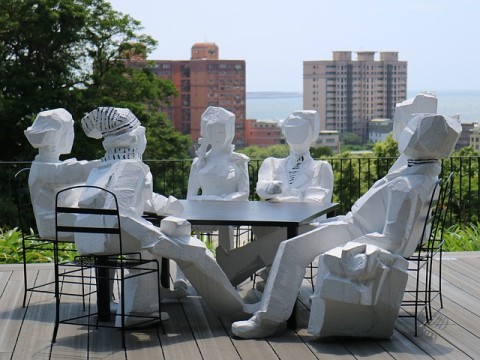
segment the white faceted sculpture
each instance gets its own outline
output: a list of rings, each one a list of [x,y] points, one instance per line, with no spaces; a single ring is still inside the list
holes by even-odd
[[[435,93],[423,92],[418,94],[413,98],[408,99],[400,103],[396,104],[393,122],[393,139],[398,142],[402,132],[409,122],[415,115],[423,113],[436,114],[437,112],[437,103],[438,103]],[[407,162],[407,157],[403,154],[401,154],[389,171],[393,171],[406,164]]]
[[[290,153],[288,157],[282,159],[274,158],[268,158],[264,160],[259,170],[256,190],[260,198],[271,201],[307,201],[330,202],[333,189],[333,173],[330,163],[323,161],[313,160],[309,151],[311,144],[318,136],[320,129],[320,121],[317,111],[302,110],[293,112],[282,124],[282,132],[290,148]]]
[[[210,106],[202,115],[201,122],[201,137],[198,141],[200,146],[197,151],[197,156],[193,161],[190,173],[187,194],[187,199],[212,200],[248,200],[249,192],[248,164],[249,158],[245,155],[235,152],[232,143],[235,133],[235,115],[223,108]],[[197,194],[201,189],[201,195]]]
[[[330,202],[333,190],[333,173],[331,165],[327,161],[315,160],[311,157],[309,150],[312,143],[318,136],[320,129],[320,120],[317,112],[305,110],[292,113],[282,124],[282,131],[290,148],[290,155],[285,158],[268,158],[264,160],[258,172],[257,193],[262,199],[274,202],[299,202],[303,201],[316,202]],[[279,243],[287,238],[286,228],[276,227],[253,227],[256,240],[227,254],[221,250],[216,252],[217,259],[233,284],[239,284],[254,272],[272,263]],[[300,234],[309,230],[312,226],[306,225],[299,229]]]
[[[342,336],[351,336],[389,339],[393,333],[395,323],[401,304],[408,277],[407,270],[408,262],[404,257],[387,251],[378,246],[359,243],[353,241],[328,251],[319,257],[316,289],[312,299],[308,332],[319,337]]]
[[[58,160],[61,154],[69,154],[72,148],[74,137],[73,117],[67,110],[60,108],[41,112],[37,116],[33,124],[24,131],[25,135],[32,146],[40,151],[31,165],[29,177],[29,188],[36,222],[39,234],[43,239],[55,239],[55,196],[57,192],[65,187],[84,184],[91,169],[99,165],[99,161],[78,161],[74,158],[63,161]],[[59,239],[65,241],[73,241],[72,236],[65,233]],[[74,204],[78,197],[73,196],[70,200],[70,204]]]
[[[372,299],[392,295],[390,307],[398,306],[398,294],[403,293],[405,286],[397,272],[407,269],[394,256],[411,256],[421,236],[431,194],[441,169],[439,159],[449,157],[462,130],[459,121],[441,115],[419,114],[411,120],[400,136],[399,151],[408,156],[408,164],[388,174],[373,185],[352,207],[351,211],[345,215],[319,222],[316,229],[281,243],[271,269],[259,308],[250,320],[237,322],[232,325],[232,333],[243,338],[263,337],[273,334],[279,325],[290,316],[308,264],[317,256],[351,242],[368,245],[364,251],[352,250],[350,243],[345,249],[347,254],[366,254],[359,257],[350,256],[343,261],[341,248],[323,258],[322,267],[328,270],[328,274],[318,274],[320,283],[313,298],[309,329],[314,335],[333,334],[336,326],[327,312],[331,309],[343,309],[344,304],[352,304],[354,311],[335,313],[339,323],[349,324],[347,317],[355,316],[369,322],[372,328],[379,327],[384,331],[368,333],[364,328],[359,334],[354,328],[342,330],[341,335],[389,337],[391,326],[377,324],[378,317],[374,316],[384,304],[383,300],[377,305]],[[361,279],[370,281],[387,268],[394,269],[385,279],[380,294],[367,289],[365,295],[358,291],[356,297],[349,292],[342,292],[346,287],[354,288],[355,276],[361,270]],[[372,317],[364,318],[362,303],[374,303],[370,311]],[[353,271],[343,273],[338,270],[341,262]],[[328,278],[328,293],[323,292],[322,283],[324,277]],[[359,266],[355,259],[362,259],[367,262],[365,267]],[[332,283],[330,275],[333,271],[338,284]],[[391,253],[391,257],[378,255],[384,251]],[[395,320],[390,317],[388,323]],[[381,260],[373,261],[377,257]]]
[[[404,129],[412,118],[417,114],[426,113],[433,114],[437,114],[437,108],[438,100],[435,94],[430,92],[422,92],[411,98],[396,104],[394,115],[393,132],[393,136],[394,140],[399,141],[399,137]]]
[[[163,231],[142,217],[145,210],[152,211],[151,207],[172,213],[178,213],[177,203],[174,198],[167,199],[157,194],[152,194],[151,177],[148,166],[143,163],[141,159],[146,146],[145,131],[136,117],[127,109],[102,107],[94,110],[81,121],[86,134],[96,138],[104,136],[103,145],[106,151],[102,165],[92,171],[88,177],[87,184],[103,187],[115,193],[119,201],[124,251],[141,250],[143,255],[168,258],[175,261],[197,291],[218,315],[236,318],[243,316],[243,301],[216,262],[212,254],[199,239],[190,236],[190,224],[182,219],[166,218],[162,223]],[[148,313],[157,310],[153,277],[141,276],[128,281],[125,289],[126,301],[125,307],[127,312]],[[85,237],[78,236],[75,240],[80,252],[102,254],[113,250],[108,238],[104,238],[100,246],[94,245]],[[87,190],[80,199],[79,205],[86,204],[90,201],[101,201],[105,199],[90,197]],[[88,223],[89,218],[79,217],[76,221]]]
[[[193,160],[190,172],[187,193],[187,199],[192,200],[244,201],[248,201],[249,192],[248,157],[242,154],[234,152],[234,147],[232,143],[235,133],[235,115],[224,108],[209,106],[201,116],[201,137],[198,141],[200,146],[197,151],[197,157]],[[233,227],[229,226],[195,226],[196,231],[209,232],[219,229],[219,244],[226,252],[234,248],[233,239]]]

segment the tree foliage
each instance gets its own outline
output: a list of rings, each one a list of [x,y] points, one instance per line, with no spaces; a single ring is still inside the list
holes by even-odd
[[[63,107],[70,111],[77,122],[75,147],[72,153],[78,158],[96,158],[102,153],[101,144],[85,137],[78,125],[78,120],[91,110],[99,106],[128,107],[137,115],[149,133],[149,127],[159,127],[163,130],[151,129],[159,138],[150,137],[150,152],[180,158],[187,157],[191,142],[188,137],[174,134],[174,128],[168,125],[168,119],[158,111],[173,96],[177,94],[175,87],[170,81],[160,79],[151,72],[149,68],[137,69],[126,67],[124,62],[133,57],[147,55],[156,45],[155,39],[141,33],[142,28],[139,22],[131,17],[115,11],[106,0],[1,0],[0,6],[0,116],[4,130],[0,135],[4,150],[0,160],[31,160],[36,152],[30,147],[23,134],[24,129],[31,124],[37,113],[43,110],[59,107]],[[176,145],[178,150],[171,151]]]

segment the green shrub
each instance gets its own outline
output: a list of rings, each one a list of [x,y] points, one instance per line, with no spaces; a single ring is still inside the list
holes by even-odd
[[[9,230],[4,230],[0,229],[0,264],[7,264],[22,263],[23,259],[22,255],[23,251],[22,246],[22,238],[21,231],[17,228]],[[54,261],[54,253],[51,244],[45,244],[43,248],[39,248],[34,251],[27,251],[26,258],[27,263],[46,263]],[[61,261],[72,260],[75,254],[74,249],[74,243],[64,243],[59,245],[59,260]],[[42,245],[44,242],[36,240],[29,240],[29,245]],[[34,235],[32,230],[31,236]]]
[[[463,225],[459,224],[453,225],[445,229],[444,234],[444,241],[445,239],[443,250],[446,251],[480,251],[480,223],[475,223],[465,224]]]

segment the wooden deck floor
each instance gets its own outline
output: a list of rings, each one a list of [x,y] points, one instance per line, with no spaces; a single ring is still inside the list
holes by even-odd
[[[0,265],[0,360],[13,359],[170,359],[180,360],[189,359],[370,359],[480,359],[480,252],[466,253],[451,253],[445,255],[443,281],[444,307],[436,312],[432,321],[419,327],[419,336],[413,337],[413,320],[409,318],[398,318],[393,338],[389,341],[355,340],[342,339],[326,342],[315,341],[306,331],[309,312],[307,299],[312,287],[305,281],[297,308],[299,327],[296,331],[281,329],[275,336],[261,340],[240,340],[231,336],[230,323],[214,316],[199,296],[192,295],[180,301],[167,302],[162,309],[170,314],[170,319],[164,322],[165,334],[160,327],[127,332],[127,350],[122,350],[119,330],[112,329],[87,329],[69,325],[61,325],[56,343],[52,345],[50,340],[53,332],[54,314],[54,300],[52,295],[35,293],[30,296],[27,308],[22,308],[23,292],[22,267],[15,265]],[[29,274],[29,278],[40,280],[53,277],[53,272],[49,266],[36,266]],[[243,290],[250,288],[252,284],[243,284]]]

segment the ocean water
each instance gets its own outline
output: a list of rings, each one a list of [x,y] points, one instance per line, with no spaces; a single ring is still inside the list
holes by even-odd
[[[247,118],[261,120],[280,120],[284,119],[292,112],[303,108],[303,98],[301,93],[247,93]],[[459,115],[460,121],[465,123],[480,122],[480,91],[436,91],[438,102],[438,113],[451,116]],[[408,98],[413,97],[421,91],[412,91],[407,93]]]

